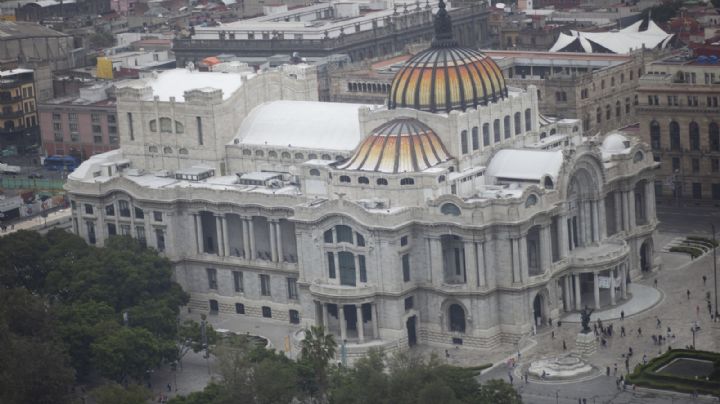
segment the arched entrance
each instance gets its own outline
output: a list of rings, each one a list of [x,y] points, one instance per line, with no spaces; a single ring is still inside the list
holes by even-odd
[[[449,306],[449,325],[450,331],[455,332],[459,332],[464,333],[466,328],[465,312],[463,308],[458,304],[453,304]]]
[[[640,268],[642,272],[652,271],[653,244],[651,239],[646,239],[642,244],[639,251],[640,259]]]
[[[533,303],[533,319],[534,323],[538,328],[544,324],[545,322],[544,298],[542,294],[538,293],[535,297]]]
[[[408,343],[409,347],[414,347],[417,343],[417,339],[416,328],[417,316],[412,316],[407,319],[406,324],[408,339]]]

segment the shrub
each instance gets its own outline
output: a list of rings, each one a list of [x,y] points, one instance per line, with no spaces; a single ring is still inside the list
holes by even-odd
[[[675,246],[670,248],[670,252],[675,252],[689,254],[693,259],[698,257],[704,253],[704,251],[700,249],[695,247],[685,246]]]
[[[706,237],[698,236],[687,236],[686,239],[696,241],[700,241],[705,242],[712,246],[713,244],[716,248],[719,244],[717,240],[713,241],[712,239]]]

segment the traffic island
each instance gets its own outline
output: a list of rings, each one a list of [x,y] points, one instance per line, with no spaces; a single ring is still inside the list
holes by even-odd
[[[638,365],[631,374],[627,376],[627,382],[642,387],[688,393],[708,394],[720,397],[720,353],[714,352],[679,349],[675,349],[651,360],[645,365]]]

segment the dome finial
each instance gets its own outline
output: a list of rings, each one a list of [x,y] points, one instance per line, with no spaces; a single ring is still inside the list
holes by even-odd
[[[432,42],[432,46],[436,48],[441,47],[448,47],[457,46],[457,42],[453,39],[451,18],[446,10],[446,5],[443,0],[439,0],[438,5],[438,11],[435,16],[434,20],[435,36]]]

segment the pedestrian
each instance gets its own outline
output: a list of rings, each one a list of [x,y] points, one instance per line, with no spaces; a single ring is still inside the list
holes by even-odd
[[[509,381],[512,386],[513,383],[513,378],[511,370],[510,372],[509,370],[508,375]]]
[[[446,348],[445,353],[446,359],[449,359],[450,355],[449,356],[449,352]]]
[[[552,326],[552,318],[548,318],[548,323],[551,328]]]
[[[647,363],[647,355],[645,354],[643,354],[643,358],[642,359],[643,365],[646,365]]]
[[[659,329],[661,328],[661,320],[656,315],[656,328]]]
[[[691,293],[689,289],[686,290],[687,300],[690,300],[690,297]]]
[[[629,358],[626,358],[625,360],[625,364],[626,372],[629,373]],[[622,379],[622,376],[621,377]]]
[[[625,321],[624,320],[625,314],[623,309],[622,311],[621,309],[621,320]]]
[[[642,336],[642,331],[640,327],[639,327],[637,331],[638,335],[638,337]]]
[[[698,304],[696,307],[696,316],[699,317],[699,311],[700,309]]]
[[[526,371],[525,370],[524,377],[525,384],[528,384],[528,372]]]
[[[702,277],[703,282],[703,286],[707,285],[706,284],[707,278],[704,274]]]
[[[653,334],[651,337],[652,337],[653,343],[655,345],[659,344],[658,343],[658,340],[656,335]]]
[[[551,339],[555,339],[555,336],[554,329],[551,333]]]
[[[566,351],[567,349],[566,343],[564,339],[562,342],[563,350]]]
[[[166,386],[168,392],[171,392],[172,390],[171,384],[169,382]]]
[[[658,282],[656,277],[654,280],[654,287],[657,288]]]
[[[625,337],[626,333],[625,331],[625,327],[623,326],[621,326],[621,337]]]
[[[617,376],[617,363],[614,363],[613,372],[613,376]]]
[[[606,376],[610,376],[610,368],[608,365],[606,368]]]

